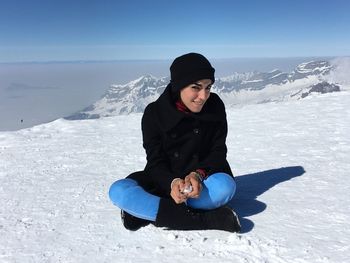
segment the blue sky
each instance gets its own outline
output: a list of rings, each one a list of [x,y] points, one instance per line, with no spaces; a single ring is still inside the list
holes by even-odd
[[[344,0],[321,1],[311,0],[274,0],[269,1],[257,0],[226,1],[220,0],[202,1],[180,0],[164,1],[106,0],[0,0],[0,62],[35,61],[154,59],[171,59],[178,55],[192,51],[200,52],[211,58],[260,57],[344,56],[350,56],[350,1]]]

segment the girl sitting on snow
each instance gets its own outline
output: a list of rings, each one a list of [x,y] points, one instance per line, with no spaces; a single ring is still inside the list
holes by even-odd
[[[144,171],[134,172],[124,179],[116,181],[110,188],[109,195],[113,203],[121,209],[122,220],[125,227],[130,230],[136,230],[151,223],[158,227],[165,227],[169,229],[184,230],[216,229],[234,232],[241,231],[238,218],[232,209],[226,205],[235,194],[236,186],[230,167],[226,159],[227,147],[226,148],[227,122],[224,104],[216,94],[210,92],[211,87],[215,80],[214,74],[215,70],[204,56],[196,53],[189,53],[175,59],[170,67],[171,81],[159,98],[147,106],[142,117],[142,123],[143,145],[146,151],[147,163]]]

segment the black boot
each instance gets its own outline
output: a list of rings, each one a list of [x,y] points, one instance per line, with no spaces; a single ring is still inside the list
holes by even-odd
[[[155,226],[164,227],[175,230],[202,230],[211,229],[222,230],[232,232],[239,232],[241,228],[239,220],[236,214],[230,207],[226,206],[221,207],[213,210],[196,210],[188,207],[184,204],[176,204],[173,200],[167,199],[162,198],[160,202],[159,208],[155,224]]]
[[[149,224],[151,222],[149,221],[135,217],[122,210],[121,211],[121,219],[123,224],[125,228],[131,231],[135,231],[142,227],[143,227]]]

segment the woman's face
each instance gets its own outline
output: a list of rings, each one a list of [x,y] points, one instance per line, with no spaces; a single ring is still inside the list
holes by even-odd
[[[204,79],[197,81],[194,83],[187,86],[180,91],[180,97],[185,106],[192,112],[197,113],[201,111],[205,103],[209,97],[210,95],[210,91],[212,83],[213,82],[209,79]]]

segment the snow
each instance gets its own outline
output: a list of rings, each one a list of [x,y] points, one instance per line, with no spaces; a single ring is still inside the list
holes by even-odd
[[[279,73],[269,78],[271,79],[275,78],[285,73],[282,72],[280,73]]]
[[[242,80],[242,81],[246,80],[250,78],[254,75],[254,72],[247,72],[241,73],[235,72],[229,76],[219,78],[218,80],[229,82],[235,81],[239,81]]]
[[[265,81],[262,79],[255,79],[257,80],[252,80],[242,81],[242,83],[253,83]]]
[[[141,114],[136,114],[91,120],[71,121],[60,119],[53,122],[14,132],[0,132],[0,262],[154,262],[266,262],[347,262],[350,257],[350,213],[349,209],[350,131],[350,91],[312,96],[300,100],[252,105],[227,110],[229,126],[228,145],[228,159],[236,176],[238,187],[236,198],[230,203],[240,215],[244,233],[239,234],[220,231],[169,231],[148,226],[136,232],[129,232],[122,227],[118,209],[111,204],[107,195],[109,187],[114,181],[144,167],[145,155],[142,147],[140,125]]]

